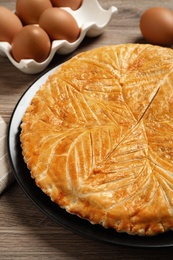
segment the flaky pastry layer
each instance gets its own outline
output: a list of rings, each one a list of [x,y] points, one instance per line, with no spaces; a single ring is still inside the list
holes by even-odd
[[[21,126],[22,131],[20,137],[24,160],[36,183],[53,201],[70,212],[88,220],[92,223],[100,224],[107,228],[113,228],[119,232],[126,232],[130,234],[147,235],[154,235],[164,232],[173,228],[173,53],[172,49],[142,44],[123,44],[115,46],[105,46],[79,54],[59,67],[48,79],[33,98],[24,115]]]

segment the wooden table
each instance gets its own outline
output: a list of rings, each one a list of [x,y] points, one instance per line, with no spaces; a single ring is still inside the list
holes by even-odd
[[[21,259],[67,259],[76,259],[80,260],[91,259],[153,259],[168,259],[172,257],[172,248],[153,248],[153,249],[117,246],[94,241],[76,234],[57,224],[42,213],[28,198],[19,186],[16,181],[1,195],[0,202],[0,259],[4,260]],[[169,8],[173,7],[171,0],[164,1],[158,0],[133,1],[125,0],[108,1],[100,0],[100,2],[105,9],[112,5],[116,5],[120,11],[113,19],[105,31],[100,37],[91,39],[86,38],[76,51],[69,55],[64,56],[56,55],[49,66],[45,71],[55,65],[57,65],[68,58],[80,52],[96,47],[109,44],[117,44],[131,42],[141,42],[142,40],[139,28],[139,19],[142,12],[149,7],[159,5]],[[6,57],[0,57],[0,113],[8,125],[13,110],[17,102],[21,96],[34,80],[42,74],[32,75],[24,74],[14,67]],[[15,10],[15,1],[11,0],[0,1],[0,4],[12,10]]]

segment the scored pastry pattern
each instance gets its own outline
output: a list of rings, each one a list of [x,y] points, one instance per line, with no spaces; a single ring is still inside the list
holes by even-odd
[[[139,44],[122,44],[124,45],[102,47],[78,55],[69,61],[65,62],[47,81],[40,89],[34,97],[23,118],[21,138],[24,159],[37,185],[54,201],[69,212],[87,219],[92,223],[98,223],[106,227],[114,227],[117,231],[141,235],[153,235],[171,229],[173,225],[173,62],[173,53],[171,49],[155,46]]]

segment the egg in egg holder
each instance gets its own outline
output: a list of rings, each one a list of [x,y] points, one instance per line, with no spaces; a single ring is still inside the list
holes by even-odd
[[[115,6],[111,6],[108,10],[103,9],[99,4],[98,0],[83,0],[82,4],[79,9],[75,10],[76,11],[66,7],[62,8],[71,14],[75,19],[78,25],[81,30],[80,34],[77,40],[71,43],[65,40],[54,40],[52,43],[50,53],[47,59],[43,62],[39,63],[32,59],[23,59],[17,63],[11,54],[11,45],[7,42],[0,42],[0,56],[7,56],[13,65],[21,71],[25,73],[31,74],[35,74],[40,72],[44,70],[49,64],[54,57],[55,53],[62,54],[68,54],[74,51],[80,44],[83,40],[85,36],[94,37],[98,36],[103,33],[103,32],[110,21],[113,15],[113,14],[117,14],[118,10]]]

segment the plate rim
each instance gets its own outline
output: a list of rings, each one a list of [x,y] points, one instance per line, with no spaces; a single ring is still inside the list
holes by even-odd
[[[140,248],[156,248],[171,247],[173,246],[173,236],[170,235],[172,238],[171,242],[162,242],[162,237],[163,237],[163,241],[172,231],[170,231],[151,237],[143,237],[136,235],[130,235],[126,233],[120,233],[114,230],[112,231],[115,235],[116,239],[111,239],[107,237],[111,234],[112,229],[106,229],[99,224],[94,225],[90,223],[90,222],[75,215],[73,215],[67,212],[58,205],[50,200],[50,198],[39,189],[34,182],[36,182],[30,177],[31,181],[35,190],[40,193],[40,198],[35,198],[30,192],[26,184],[22,180],[19,174],[20,169],[16,169],[16,164],[15,157],[18,151],[14,149],[16,147],[20,150],[20,146],[16,142],[16,138],[18,138],[17,142],[19,142],[20,126],[19,122],[23,115],[25,111],[19,115],[18,112],[23,105],[24,101],[29,97],[26,95],[30,95],[28,101],[24,106],[25,110],[32,99],[32,98],[36,92],[46,80],[50,74],[52,74],[57,68],[63,64],[62,62],[60,65],[56,65],[52,68],[38,76],[29,86],[20,97],[13,110],[8,127],[7,134],[7,150],[10,164],[14,175],[16,180],[23,191],[36,207],[55,222],[60,225],[69,230],[81,236],[97,241],[119,246],[126,246]],[[80,223],[80,227],[84,223],[89,229],[89,233],[84,232],[77,228],[78,224],[73,222],[74,226],[69,225],[68,220],[70,218]],[[54,208],[59,209],[60,213],[68,219],[62,222],[62,216],[56,216]],[[46,209],[43,207],[44,201],[42,202],[42,198],[50,203]],[[101,237],[96,235],[97,229],[100,236],[102,230],[106,237]],[[158,239],[160,242],[153,242],[149,243],[148,240],[153,241]],[[26,170],[29,172],[25,163],[22,161]],[[49,209],[50,204],[53,205],[53,209]],[[19,155],[23,158],[21,152],[19,150]],[[14,120],[19,116],[17,122]]]

